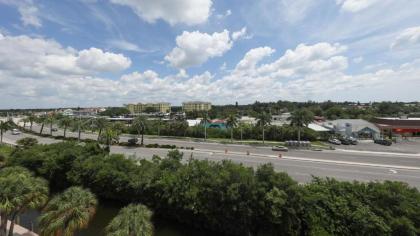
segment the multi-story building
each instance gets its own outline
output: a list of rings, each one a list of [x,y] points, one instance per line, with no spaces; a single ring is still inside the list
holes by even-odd
[[[148,103],[142,104],[144,103],[140,103],[136,104],[129,104],[125,105],[128,110],[129,110],[131,114],[137,114],[147,112],[154,112],[169,113],[171,110],[171,104],[169,103]]]
[[[210,102],[206,102],[194,101],[192,102],[184,102],[182,105],[184,113],[185,112],[203,111],[207,111],[211,110],[211,104]]]

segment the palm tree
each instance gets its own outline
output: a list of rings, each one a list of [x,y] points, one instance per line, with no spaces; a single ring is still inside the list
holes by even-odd
[[[30,122],[28,117],[26,117],[22,119],[21,122],[23,122],[23,128],[26,129],[26,124]]]
[[[151,221],[152,213],[146,206],[139,204],[131,204],[119,211],[119,213],[110,223],[106,228],[106,236],[149,236],[153,235],[153,225]]]
[[[106,126],[104,130],[101,134],[102,139],[105,143],[107,147],[106,147],[108,152],[110,151],[110,147],[114,142],[118,142],[120,133],[121,133],[121,129],[119,124],[113,124],[115,125],[110,125]]]
[[[30,129],[32,132],[33,123],[37,120],[36,116],[35,116],[32,114],[28,116],[28,120],[30,124]]]
[[[6,131],[11,129],[12,127],[11,122],[9,121],[3,122],[5,121],[0,121],[0,143],[3,143],[3,135]]]
[[[11,222],[8,235],[13,236],[14,230],[14,223],[17,217],[29,209],[33,209],[42,206],[47,202],[49,193],[47,180],[46,182],[43,178],[34,177],[32,173],[26,169],[21,167],[8,167],[0,170],[0,187],[1,191],[0,196],[0,213],[2,221],[0,228],[0,236],[6,235],[7,227],[7,219],[10,219]]]
[[[258,119],[257,125],[260,125],[262,128],[262,132],[263,144],[265,141],[265,127],[271,123],[271,120],[272,118],[270,113],[262,112],[257,117],[257,121]]]
[[[144,134],[146,127],[146,118],[143,116],[138,116],[133,120],[133,124],[131,125],[137,130],[139,137],[141,134],[141,144],[139,145],[143,146],[144,144]]]
[[[63,134],[64,138],[66,138],[66,132],[68,127],[72,124],[72,120],[71,119],[67,117],[64,117],[60,119],[59,122],[59,126],[63,128],[64,129]]]
[[[313,121],[314,115],[312,112],[304,108],[294,111],[288,119],[291,121],[291,124],[298,127],[298,141],[300,141],[301,137],[301,128],[305,126],[306,126]]]
[[[47,117],[45,116],[41,116],[37,118],[37,123],[41,123],[41,128],[39,134],[42,134],[45,123],[47,121]]]
[[[70,187],[62,193],[54,197],[47,205],[39,218],[40,235],[70,236],[73,235],[76,230],[86,228],[89,222],[95,214],[97,205],[97,199],[93,193],[80,187]]]
[[[99,140],[101,136],[102,131],[105,129],[109,122],[108,121],[106,118],[101,118],[103,117],[95,119],[94,124],[94,125],[99,131],[98,130],[98,135],[97,139],[99,142]]]
[[[54,115],[49,115],[46,119],[46,123],[47,123],[51,126],[49,127],[50,131],[50,135],[52,136],[53,134],[52,127],[55,121],[55,119]]]
[[[233,130],[238,124],[238,119],[236,115],[235,114],[231,114],[227,117],[226,122],[227,127],[230,129],[231,139],[232,144],[233,142]]]

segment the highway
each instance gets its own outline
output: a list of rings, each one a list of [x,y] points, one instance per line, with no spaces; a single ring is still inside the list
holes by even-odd
[[[308,151],[292,150],[282,154],[282,159],[277,155],[281,152],[273,152],[270,147],[228,144],[210,143],[160,138],[146,138],[144,143],[174,144],[180,147],[194,147],[194,150],[182,150],[184,153],[184,159],[193,158],[202,160],[206,159],[211,160],[218,161],[226,159],[252,167],[257,167],[262,164],[267,163],[272,163],[276,170],[286,172],[293,178],[299,182],[304,183],[311,180],[312,176],[327,177],[333,177],[340,180],[353,181],[375,181],[392,180],[405,182],[420,189],[420,154],[363,152],[343,150],[319,151]],[[110,149],[112,153],[121,153],[137,159],[142,158],[150,159],[153,155],[166,156],[168,149],[132,148],[118,146],[114,146]],[[38,139],[40,143],[46,143],[59,142],[59,140],[48,138],[41,138],[30,134],[12,135],[8,131],[4,137],[4,141],[13,142],[23,137],[33,137]],[[82,138],[95,138],[97,134],[88,134],[82,134]],[[121,140],[126,141],[128,136],[122,136]],[[44,127],[44,133],[49,133],[48,128]],[[73,136],[78,134],[68,132],[69,135]],[[54,132],[61,136],[63,132]],[[34,131],[38,128],[34,126]]]

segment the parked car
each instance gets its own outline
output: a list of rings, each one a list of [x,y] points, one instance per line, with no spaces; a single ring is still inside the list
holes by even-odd
[[[283,151],[287,152],[288,150],[288,148],[284,146],[279,146],[281,145],[277,146],[273,146],[272,148],[272,151]]]
[[[350,145],[353,143],[350,141],[351,140],[345,137],[343,137],[339,139],[342,145]]]
[[[341,141],[336,138],[330,138],[328,141],[329,143],[337,145],[341,145]]]
[[[374,143],[387,146],[391,146],[392,145],[392,141],[391,140],[381,139],[376,139],[375,138]]]
[[[18,135],[22,133],[17,129],[13,129],[12,132],[13,135]]]
[[[348,137],[348,138],[352,145],[357,145],[358,143],[357,139],[353,137]]]
[[[59,130],[57,128],[53,128],[51,129],[53,132],[57,132]]]

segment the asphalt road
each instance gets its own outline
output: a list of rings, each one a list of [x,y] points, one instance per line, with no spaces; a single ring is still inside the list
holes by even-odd
[[[145,143],[174,144],[178,146],[189,147],[194,147],[194,151],[188,150],[183,150],[185,159],[192,157],[198,159],[205,159],[217,161],[225,159],[228,159],[238,163],[242,163],[246,166],[255,167],[265,163],[272,163],[276,170],[286,172],[296,180],[303,183],[311,180],[312,176],[328,177],[332,177],[342,180],[374,181],[393,180],[405,182],[420,189],[420,155],[416,154],[395,153],[354,151],[348,150],[324,151],[320,152],[314,151],[290,151],[286,153],[282,153],[282,158],[278,157],[279,152],[272,151],[270,147],[258,147],[246,145],[237,145],[197,142],[191,141],[153,138],[145,138]],[[165,156],[169,150],[164,149],[132,148],[113,146],[111,152],[115,153],[121,153],[134,158],[144,158],[149,159],[155,154],[161,156]],[[42,143],[50,143],[59,141],[48,138],[40,138],[29,134],[13,135],[9,132],[6,132],[4,140],[14,142],[23,137],[34,136]],[[97,134],[83,134],[81,138],[95,138]],[[77,133],[71,133],[67,133],[72,136],[77,136]],[[129,137],[122,136],[122,142]],[[61,136],[63,132],[54,132]],[[45,133],[50,132],[45,126]],[[251,155],[246,155],[248,150]],[[39,127],[33,127],[35,131]]]

